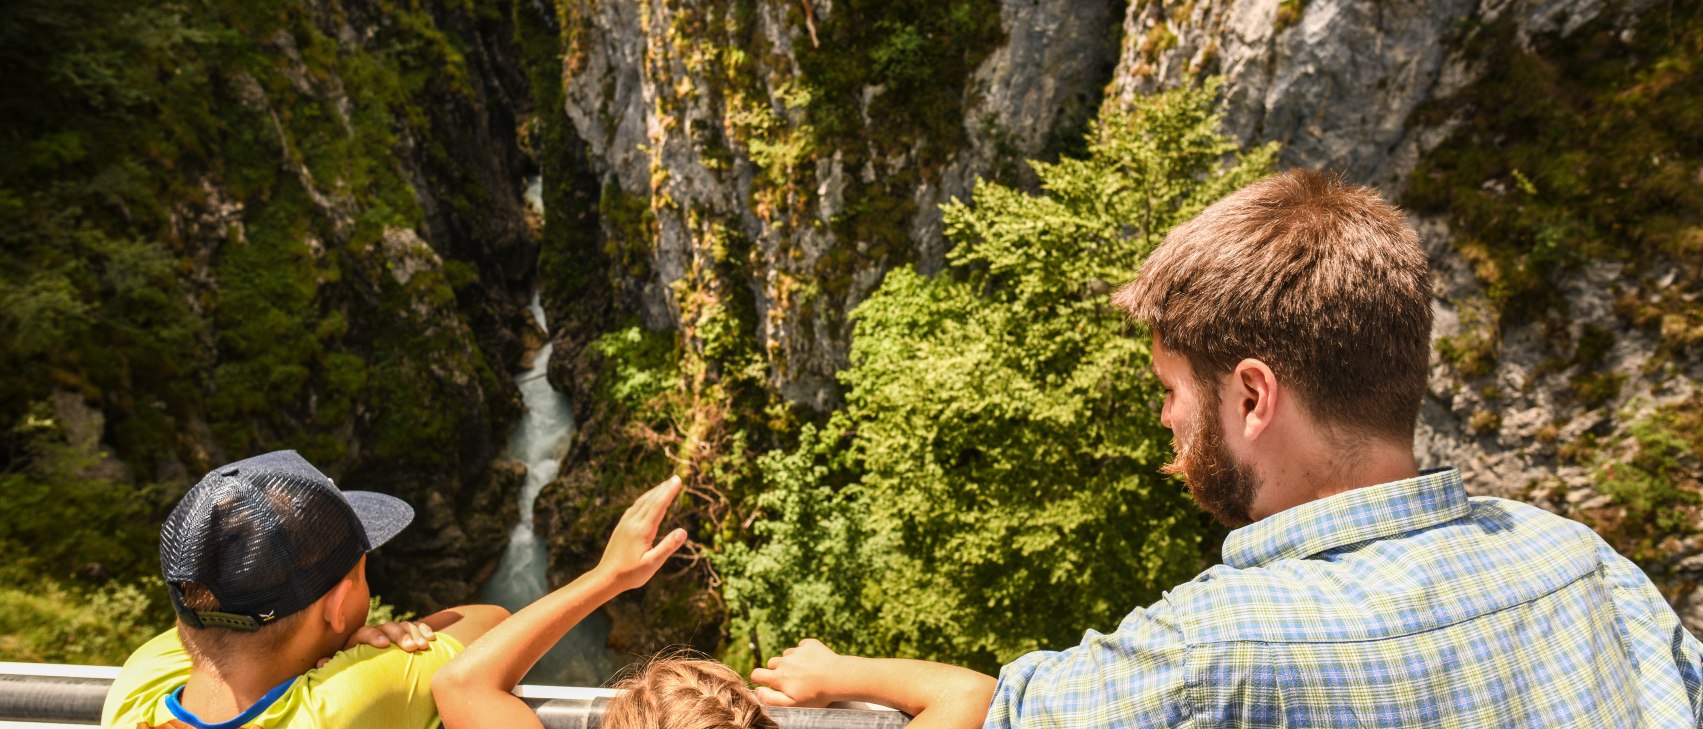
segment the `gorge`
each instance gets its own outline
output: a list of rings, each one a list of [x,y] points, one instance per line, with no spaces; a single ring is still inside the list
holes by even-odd
[[[1220,77],[1225,129],[1245,148],[1279,142],[1277,163],[1335,169],[1402,202],[1425,238],[1436,274],[1437,354],[1417,445],[1425,462],[1460,464],[1475,492],[1524,499],[1589,523],[1652,573],[1694,631],[1703,626],[1699,383],[1703,98],[1695,68],[1703,38],[1696,1],[1462,0],[1418,5],[1317,0],[1091,1],[658,0],[392,4],[367,0],[195,3],[19,0],[0,12],[9,78],[4,125],[21,152],[0,163],[0,242],[4,243],[0,409],[6,501],[0,543],[20,571],[1,584],[19,594],[62,588],[80,594],[148,583],[152,531],[176,495],[211,467],[260,450],[296,447],[341,483],[398,494],[416,506],[417,523],[373,559],[374,592],[402,610],[424,612],[481,596],[517,603],[590,567],[628,497],[678,471],[689,486],[678,508],[692,547],[652,584],[609,605],[591,638],[617,658],[682,645],[747,662],[775,648],[731,628],[747,608],[727,600],[724,554],[765,539],[766,454],[789,454],[845,405],[856,309],[894,270],[945,271],[954,237],[939,207],[987,180],[1035,192],[1035,161],[1082,156],[1092,119],[1155,93]],[[102,645],[53,633],[13,652],[56,660],[101,655]],[[506,545],[542,562],[524,592],[498,592]],[[541,211],[527,212],[525,187],[538,174]],[[535,517],[534,544],[510,535]],[[53,530],[63,521],[88,525],[73,538]],[[136,619],[157,629],[161,604]]]
[[[500,605],[514,613],[550,592],[546,571],[547,552],[535,529],[535,503],[541,489],[557,477],[576,429],[568,400],[549,385],[547,371],[554,344],[548,340],[550,329],[536,290],[527,309],[546,341],[529,355],[533,363],[514,379],[526,408],[509,441],[504,455],[525,465],[525,476],[517,497],[518,521],[510,531],[508,544],[492,575],[484,584],[480,600]],[[625,663],[605,649],[608,621],[601,613],[593,613],[552,648],[528,674],[527,683],[579,686],[600,686]],[[526,199],[529,208],[542,214],[539,179],[534,177],[527,186]]]

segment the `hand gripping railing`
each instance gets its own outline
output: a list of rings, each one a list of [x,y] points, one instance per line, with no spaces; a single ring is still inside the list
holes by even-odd
[[[0,662],[0,727],[7,727],[9,722],[32,722],[25,726],[98,725],[106,691],[120,670],[115,667],[100,667]],[[605,707],[615,691],[608,689],[522,685],[514,692],[531,706],[547,729],[598,729]],[[767,711],[785,729],[900,729],[909,723],[904,715],[893,710],[867,709],[796,709],[775,707]]]

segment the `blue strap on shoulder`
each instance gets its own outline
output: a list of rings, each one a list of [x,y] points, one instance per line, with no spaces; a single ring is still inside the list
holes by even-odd
[[[185,687],[180,687],[166,697],[166,707],[178,719],[197,729],[239,729],[247,722],[262,713],[284,695],[298,677],[291,677],[270,690],[255,703],[234,718],[220,723],[206,723],[181,705],[181,695]]]

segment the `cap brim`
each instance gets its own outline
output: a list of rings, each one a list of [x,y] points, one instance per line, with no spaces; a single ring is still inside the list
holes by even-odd
[[[413,519],[415,512],[410,505],[398,498],[383,493],[360,491],[344,491],[344,495],[366,532],[370,548],[374,550],[401,532]]]

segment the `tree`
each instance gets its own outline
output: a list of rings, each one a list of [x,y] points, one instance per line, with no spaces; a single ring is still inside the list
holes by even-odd
[[[1220,197],[1270,172],[1275,144],[1241,152],[1233,139],[1221,133],[1215,83],[1151,96],[1126,109],[1107,108],[1088,133],[1088,157],[1033,164],[1042,185],[1038,195],[979,180],[969,205],[955,200],[944,207],[947,235],[954,244],[946,270],[930,279],[907,267],[893,271],[853,315],[852,366],[840,374],[847,404],[820,429],[806,428],[796,449],[771,453],[761,461],[766,487],[750,544],[729,547],[722,559],[735,640],[748,635],[770,651],[812,635],[848,651],[943,660],[989,670],[1031,649],[1072,645],[1086,628],[1110,630],[1121,616],[1205,567],[1203,539],[1210,529],[1180,487],[1157,473],[1168,454],[1146,338],[1134,336],[1106,299],[1111,287],[1128,279],[1167,231]]]

